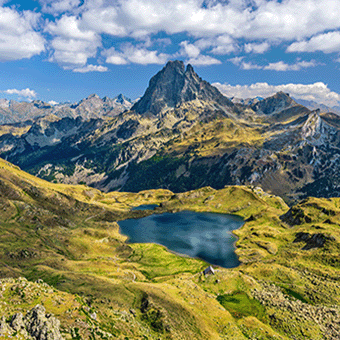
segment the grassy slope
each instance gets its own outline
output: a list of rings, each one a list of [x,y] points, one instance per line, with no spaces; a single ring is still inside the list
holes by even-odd
[[[175,195],[165,190],[153,190],[135,194],[125,193],[104,194],[97,190],[83,186],[68,186],[48,183],[25,173],[5,161],[0,160],[0,277],[26,277],[30,282],[17,280],[0,284],[6,292],[2,301],[8,303],[2,312],[7,318],[20,309],[25,310],[39,302],[43,302],[48,311],[53,313],[61,320],[65,338],[76,338],[76,332],[80,332],[82,338],[110,338],[109,334],[118,339],[154,338],[191,339],[315,339],[332,338],[331,325],[335,325],[338,311],[331,306],[339,306],[339,249],[340,199],[323,200],[311,198],[292,208],[289,218],[280,219],[289,209],[281,199],[267,194],[257,188],[232,186],[221,190],[206,188]],[[131,215],[130,206],[163,202],[160,211],[194,210],[237,214],[248,220],[242,228],[235,232],[239,238],[237,242],[237,253],[243,264],[233,269],[218,268],[215,276],[203,277],[200,273],[207,265],[202,261],[179,256],[169,252],[163,246],[148,244],[127,244],[115,221]],[[323,248],[303,250],[304,242],[293,243],[298,232],[319,233],[329,236]],[[11,296],[16,289],[9,289],[14,285],[23,285],[24,294],[17,294],[15,302]],[[51,286],[29,283],[39,278]],[[65,306],[55,306],[53,301],[65,302]],[[96,321],[89,316],[96,311]],[[136,217],[146,212],[134,212]],[[65,313],[65,307],[72,312]],[[40,290],[39,296],[33,295]]]

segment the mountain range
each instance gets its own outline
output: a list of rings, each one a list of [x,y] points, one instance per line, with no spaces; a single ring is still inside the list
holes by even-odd
[[[54,115],[61,118],[69,117],[70,118],[75,118],[80,116],[84,119],[107,117],[112,117],[128,109],[130,109],[133,103],[130,99],[121,94],[112,99],[108,97],[100,98],[97,94],[93,94],[77,103],[48,103],[38,100],[34,100],[31,102],[19,102],[14,100],[0,99],[0,124],[5,124],[22,123],[49,115]]]
[[[222,95],[218,89],[199,77],[190,64],[186,66],[180,61],[171,61],[151,79],[144,95],[134,103],[121,96],[113,100],[93,95],[75,105],[61,104],[52,107],[40,102],[33,102],[29,104],[35,114],[25,114],[28,120],[0,126],[0,156],[33,174],[53,182],[70,183],[83,183],[108,192],[113,190],[136,191],[154,188],[163,188],[178,192],[190,190],[209,185],[217,189],[233,184],[242,184],[258,186],[291,202],[307,196],[330,197],[339,195],[340,174],[340,117],[335,113],[309,109],[298,103],[287,93],[280,92],[267,98],[258,98],[246,101],[234,100]]]

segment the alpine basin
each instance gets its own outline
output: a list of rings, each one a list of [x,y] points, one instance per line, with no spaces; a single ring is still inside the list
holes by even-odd
[[[236,238],[232,233],[232,231],[241,227],[244,223],[241,217],[232,215],[212,213],[201,213],[189,211],[182,211],[175,213],[154,214],[140,219],[130,219],[119,222],[121,232],[129,237],[129,243],[155,243],[160,244],[177,253],[200,258],[211,264],[213,264],[228,268],[236,267],[240,264],[235,253],[235,244]]]

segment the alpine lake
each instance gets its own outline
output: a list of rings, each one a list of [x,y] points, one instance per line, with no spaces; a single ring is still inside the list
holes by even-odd
[[[233,215],[213,213],[205,213],[189,211],[182,211],[175,213],[171,213],[155,214],[138,219],[129,219],[118,222],[121,233],[129,237],[128,243],[154,243],[159,244],[178,254],[201,259],[211,264],[227,268],[237,267],[240,263],[235,253],[235,247],[236,237],[231,232],[241,227],[244,223],[241,217]],[[142,206],[134,208],[136,210],[153,209],[155,206]]]

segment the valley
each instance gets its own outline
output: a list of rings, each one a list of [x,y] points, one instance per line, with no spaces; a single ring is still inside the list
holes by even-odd
[[[337,260],[339,251],[340,199],[309,198],[289,208],[281,198],[268,194],[258,187],[246,186],[231,186],[218,190],[208,187],[177,194],[162,189],[130,193],[118,192],[104,193],[84,185],[77,186],[49,183],[26,173],[6,161],[0,160],[0,199],[1,219],[0,268],[2,293],[1,308],[3,318],[0,329],[5,339],[15,332],[10,321],[15,313],[24,313],[41,304],[60,321],[59,332],[64,339],[127,339],[147,338],[152,339],[251,339],[334,339],[339,333],[339,265]],[[245,223],[237,232],[236,253],[242,265],[231,269],[215,268],[215,274],[205,276],[201,272],[209,265],[203,261],[177,255],[156,244],[126,244],[126,237],[120,234],[117,221],[127,218],[145,216],[151,213],[174,212],[183,210],[229,213],[244,217]],[[160,207],[152,211],[130,209],[143,204],[156,204]]]
[[[295,101],[287,93],[279,92],[267,98],[255,98],[242,101],[224,95],[216,88],[200,78],[191,66],[179,61],[171,61],[150,80],[144,95],[135,103],[120,95],[113,100],[93,95],[75,104],[18,103],[2,102],[0,133],[0,279],[0,335],[2,339],[160,339],[300,339],[337,339],[340,333],[339,284],[340,218],[339,177],[340,117],[335,113],[309,109]],[[127,237],[120,232],[119,221],[148,217],[150,221],[165,218],[171,219],[183,212],[211,214],[231,214],[244,221],[242,227],[234,230],[237,265],[232,268],[214,266],[214,274],[202,274],[210,264],[199,258],[180,255],[157,243],[129,243]],[[147,205],[156,206],[154,210],[135,208]]]

